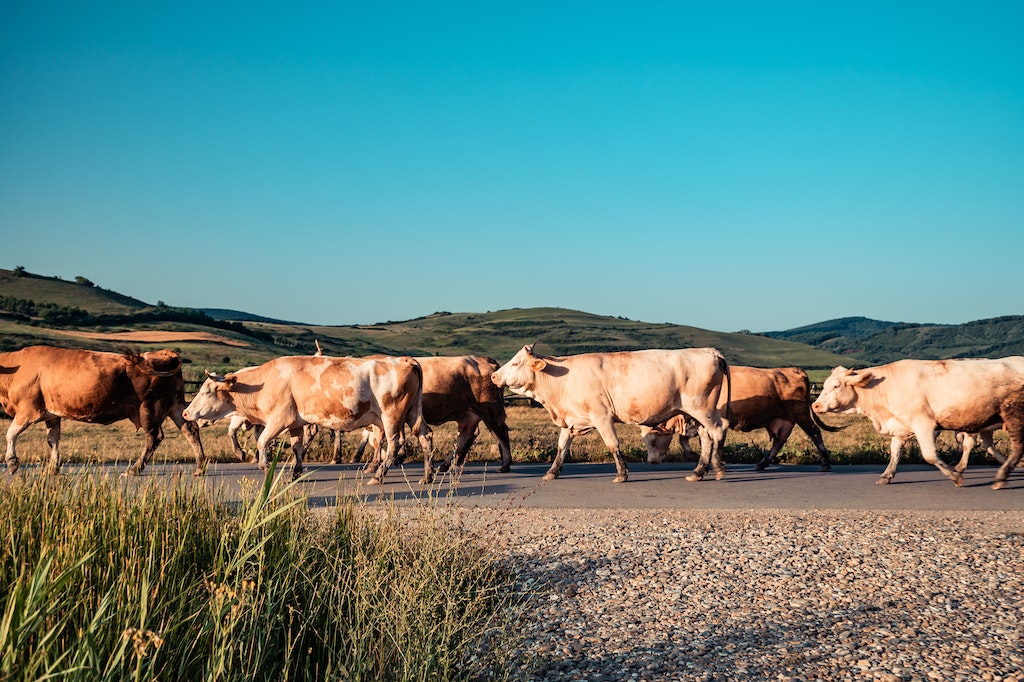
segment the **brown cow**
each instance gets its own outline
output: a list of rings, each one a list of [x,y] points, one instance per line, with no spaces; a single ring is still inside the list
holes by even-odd
[[[146,443],[142,453],[125,474],[136,474],[142,471],[163,439],[162,423],[169,416],[186,437],[196,456],[196,476],[204,473],[206,461],[197,426],[181,417],[185,405],[181,358],[172,350],[159,350],[140,354],[129,351],[122,353],[98,352],[47,346],[32,346],[13,352],[0,354],[0,406],[14,419],[8,430],[6,459],[9,473],[15,473],[20,463],[16,453],[16,438],[33,423],[45,422],[50,453],[49,471],[56,473],[61,467],[59,451],[61,418],[106,425],[126,419],[146,433]]]
[[[720,352],[710,348],[580,354],[566,357],[548,357],[533,354],[534,345],[527,345],[490,377],[496,385],[536,400],[546,408],[554,423],[561,428],[556,457],[544,479],[551,480],[558,476],[574,436],[597,429],[611,453],[617,468],[616,483],[628,480],[628,470],[621,454],[614,424],[621,423],[655,426],[678,414],[687,414],[701,424],[702,459],[687,480],[701,480],[712,462],[718,479],[725,475],[720,453],[725,427],[718,405],[728,365]]]
[[[388,454],[370,483],[381,484],[398,448],[398,439],[404,425],[408,425],[419,438],[424,450],[424,483],[431,482],[431,433],[422,417],[422,371],[417,361],[407,357],[383,358],[377,360],[302,356],[279,357],[257,367],[243,369],[225,376],[209,375],[183,414],[187,420],[220,419],[234,413],[251,423],[265,426],[257,441],[260,469],[268,469],[268,445],[278,435],[288,429],[295,460],[292,473],[294,479],[301,474],[305,440],[304,427],[313,424],[331,429],[347,431],[374,424],[382,428],[388,441]]]
[[[727,395],[732,402],[728,429],[746,432],[764,428],[772,439],[772,446],[768,452],[756,465],[756,470],[763,470],[770,465],[789,437],[796,424],[809,436],[819,454],[821,471],[830,471],[829,453],[824,444],[820,428],[830,431],[842,430],[822,423],[810,409],[811,402],[810,383],[806,372],[796,367],[765,369],[732,365],[729,374],[730,390],[721,394],[718,409],[724,413]],[[648,462],[661,463],[668,450],[673,434],[679,434],[685,452],[689,449],[687,439],[698,434],[698,424],[684,415],[678,415],[664,424],[653,427],[641,426],[641,434],[648,451]]]
[[[482,421],[496,439],[501,459],[499,472],[506,473],[511,470],[511,458],[510,439],[501,390],[490,379],[493,372],[498,369],[498,363],[490,358],[468,355],[451,357],[416,357],[423,370],[423,415],[428,424],[435,426],[450,422],[457,422],[458,434],[455,449],[438,469],[443,472],[453,466],[463,466],[477,435],[477,427]],[[378,449],[379,433],[369,429],[364,432],[363,439],[356,452],[357,459],[369,444],[372,453]],[[378,459],[375,455],[368,464],[367,469],[372,471]]]
[[[934,465],[957,485],[962,485],[962,474],[951,469],[937,457],[934,438],[936,429],[962,431],[970,433],[982,432],[1001,422],[1011,437],[1012,451],[998,471],[994,488],[1001,489],[1021,455],[1020,441],[1014,440],[1021,430],[1019,406],[1024,385],[1024,357],[1016,356],[995,360],[903,360],[858,371],[837,366],[824,384],[822,392],[811,408],[817,413],[855,413],[868,417],[877,431],[891,437],[890,462],[877,483],[888,484],[895,474],[903,441],[912,436],[917,438],[924,460]]]

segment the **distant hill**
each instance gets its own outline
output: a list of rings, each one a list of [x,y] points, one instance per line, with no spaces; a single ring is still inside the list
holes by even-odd
[[[765,336],[812,345],[818,345],[833,338],[845,338],[858,339],[867,337],[899,324],[895,322],[885,322],[862,317],[846,317],[827,321],[783,331],[766,332]]]
[[[750,334],[716,332],[688,326],[646,323],[557,308],[517,309],[484,313],[438,313],[411,320],[352,326],[318,326],[282,321],[242,312],[217,309],[196,310],[156,306],[85,283],[0,270],[0,351],[37,343],[45,343],[111,350],[124,346],[127,332],[182,332],[180,342],[158,344],[179,349],[192,362],[220,370],[256,363],[284,354],[312,354],[317,340],[328,354],[362,356],[374,353],[428,355],[483,354],[505,361],[526,343],[538,343],[538,352],[555,355],[600,351],[709,346],[718,347],[732,363],[768,366],[795,365],[810,368],[829,368],[843,359],[833,353],[802,344]],[[138,333],[131,337],[139,347],[153,347]],[[218,339],[203,342],[203,331]]]
[[[119,293],[96,286],[85,277],[80,277],[83,282],[39,275],[26,272],[0,269],[0,296],[29,300],[72,308],[78,308],[94,314],[120,314],[133,312],[150,306],[144,302]]]
[[[261,322],[265,323],[289,325],[298,323],[294,322],[265,317],[246,312],[227,309],[213,308],[200,308],[199,310],[214,319],[228,321],[251,322]]]
[[[863,318],[842,318],[782,332],[768,332],[766,336],[800,342],[867,364],[882,364],[905,358],[932,359],[995,357],[1024,354],[1024,316],[1005,316],[955,325],[922,324],[885,322]]]
[[[72,281],[0,269],[0,351],[41,343],[111,350],[123,348],[126,338],[143,349],[155,346],[177,348],[201,376],[201,367],[223,370],[259,363],[280,355],[312,354],[317,340],[328,354],[362,356],[375,353],[425,355],[482,354],[504,362],[527,343],[537,343],[540,354],[563,355],[600,351],[711,346],[721,349],[731,363],[761,366],[799,366],[808,369],[827,369],[840,364],[860,366],[905,358],[992,357],[1024,353],[1024,316],[1010,316],[958,325],[934,325],[885,322],[861,317],[841,318],[791,330],[760,334],[719,332],[681,325],[647,323],[559,308],[514,309],[482,313],[439,312],[411,320],[347,326],[321,326],[277,320],[245,312],[220,309],[189,309],[150,304],[97,286],[81,275]],[[166,339],[158,344],[146,341],[152,338]]]

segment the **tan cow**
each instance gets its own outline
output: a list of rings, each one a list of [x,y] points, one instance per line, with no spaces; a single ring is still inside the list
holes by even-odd
[[[795,425],[799,425],[811,440],[818,452],[822,471],[830,471],[829,453],[824,444],[820,428],[831,432],[841,429],[823,424],[811,410],[810,382],[805,371],[796,367],[766,369],[732,365],[729,374],[729,391],[722,393],[719,402],[719,410],[724,413],[726,397],[732,401],[728,429],[746,432],[764,428],[772,439],[772,446],[768,452],[756,465],[756,470],[763,470],[770,465],[789,437]],[[687,439],[699,434],[697,422],[682,415],[678,415],[665,423],[654,427],[641,426],[642,438],[648,452],[648,463],[660,463],[664,459],[674,434],[679,434],[685,451],[689,449]]]
[[[45,422],[50,453],[49,471],[56,473],[61,467],[59,448],[61,418],[106,425],[126,419],[146,433],[146,442],[142,453],[125,474],[136,474],[142,471],[163,439],[162,423],[168,416],[182,432],[195,453],[197,476],[205,471],[206,459],[196,425],[183,419],[184,387],[180,357],[172,350],[114,353],[89,351],[46,346],[32,346],[13,352],[0,354],[0,405],[13,419],[6,436],[7,445],[6,460],[9,473],[15,473],[20,463],[15,450],[18,435],[34,423]]]
[[[1024,357],[1015,356],[996,360],[903,360],[881,366],[858,370],[836,367],[824,384],[822,392],[811,408],[817,413],[861,414],[869,418],[877,431],[892,438],[889,464],[877,482],[881,484],[889,483],[895,474],[903,441],[912,436],[917,438],[924,460],[934,465],[958,486],[962,484],[962,474],[950,468],[937,457],[934,438],[936,429],[981,433],[1000,423],[1011,436],[1012,451],[998,471],[994,488],[1001,489],[1021,455],[1021,442],[1016,437],[1024,427],[1015,420],[1022,418],[1017,409],[1024,386]]]
[[[502,392],[490,379],[493,372],[498,369],[498,363],[490,358],[468,355],[449,357],[416,357],[423,370],[423,416],[429,425],[434,426],[456,421],[458,432],[455,449],[439,468],[443,473],[453,465],[462,467],[476,438],[478,425],[482,422],[496,439],[501,459],[499,472],[506,473],[511,470],[511,455],[509,431],[506,421]],[[368,445],[373,453],[378,449],[379,435],[372,429],[366,429],[355,455],[357,460]],[[372,471],[380,457],[374,456],[366,468]]]
[[[613,457],[617,468],[616,483],[628,480],[628,470],[621,454],[614,423],[654,426],[685,412],[701,425],[702,448],[701,459],[687,480],[701,480],[712,462],[718,479],[725,475],[720,453],[726,425],[718,406],[728,365],[721,353],[711,348],[594,353],[563,357],[547,357],[534,354],[534,344],[524,347],[507,363],[490,376],[495,384],[535,400],[544,406],[555,424],[561,428],[556,457],[544,479],[551,480],[558,476],[574,436],[597,429]]]
[[[429,483],[432,478],[431,464],[432,444],[431,433],[422,417],[422,371],[417,361],[407,357],[381,358],[377,360],[302,356],[288,356],[274,359],[258,367],[243,369],[225,376],[209,375],[184,413],[185,419],[220,419],[234,413],[251,423],[265,426],[257,441],[260,469],[268,468],[267,446],[278,435],[287,429],[295,458],[292,475],[297,478],[303,470],[302,457],[305,447],[304,427],[310,424],[346,432],[372,424],[382,427],[388,442],[387,455],[370,483],[377,484],[382,482],[398,448],[398,440],[403,426],[408,425],[419,438],[424,451],[424,476],[420,483]]]

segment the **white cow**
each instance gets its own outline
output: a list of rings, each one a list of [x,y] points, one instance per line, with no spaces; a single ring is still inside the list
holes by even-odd
[[[544,406],[555,424],[561,428],[556,456],[544,480],[558,477],[573,437],[597,429],[613,457],[618,471],[614,482],[626,482],[628,470],[621,454],[614,423],[654,426],[684,412],[701,424],[702,449],[701,460],[687,480],[701,480],[712,462],[718,479],[725,474],[720,452],[727,424],[719,409],[719,399],[729,366],[720,352],[712,348],[601,353],[594,353],[563,357],[550,357],[533,354],[534,344],[524,347],[507,363],[490,376],[495,384],[535,400]]]
[[[1011,437],[1012,451],[997,473],[994,489],[1001,488],[1020,457],[1024,438],[1024,357],[1015,356],[996,360],[903,360],[881,366],[858,370],[836,367],[825,382],[821,394],[811,407],[817,413],[854,413],[868,417],[877,431],[892,438],[889,464],[877,482],[883,484],[890,482],[896,470],[903,442],[912,436],[917,438],[924,460],[934,465],[958,486],[962,484],[962,474],[950,468],[936,456],[935,431],[939,429],[972,433],[983,432],[1001,423]]]

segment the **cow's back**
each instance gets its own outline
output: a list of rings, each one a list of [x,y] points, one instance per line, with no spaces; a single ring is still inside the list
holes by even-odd
[[[429,424],[439,424],[460,419],[464,416],[467,410],[484,413],[503,407],[502,392],[490,379],[491,374],[498,369],[498,363],[490,358],[474,356],[459,356],[449,357],[439,356],[417,358],[423,372],[423,415]]]
[[[630,423],[657,423],[680,411],[687,412],[699,405],[702,412],[716,412],[726,365],[724,359],[717,350],[705,348],[673,350],[650,350],[585,354],[558,359],[564,375],[563,395],[573,401],[609,401],[608,407],[619,420]]]
[[[1006,396],[1024,388],[1024,357],[1015,356],[1001,359],[903,360],[872,368],[872,378],[867,387],[858,391],[859,400],[864,401],[874,409],[892,413],[905,419],[924,414],[934,420],[937,428],[970,431],[977,431],[993,424],[993,419]]]

